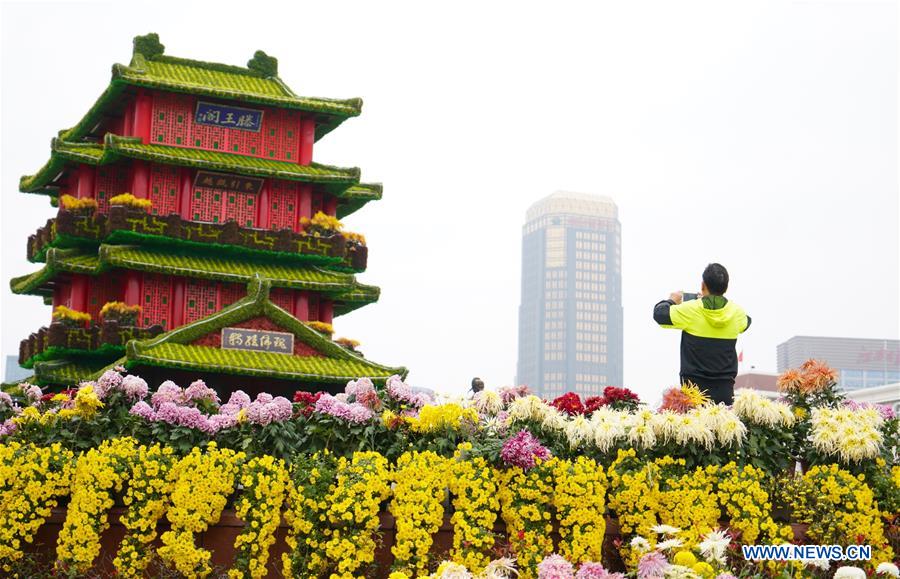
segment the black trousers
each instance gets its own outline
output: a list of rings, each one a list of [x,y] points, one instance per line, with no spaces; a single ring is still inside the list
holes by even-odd
[[[725,379],[713,380],[682,375],[681,378],[682,383],[691,382],[697,385],[715,403],[722,403],[728,405],[733,404],[734,392],[734,379]]]

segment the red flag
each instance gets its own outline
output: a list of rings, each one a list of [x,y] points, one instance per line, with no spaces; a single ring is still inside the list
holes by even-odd
[[[741,351],[738,356],[738,361],[742,363],[743,361],[743,351]]]

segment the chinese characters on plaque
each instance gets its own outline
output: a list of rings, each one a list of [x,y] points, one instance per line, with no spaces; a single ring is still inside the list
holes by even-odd
[[[294,335],[290,333],[241,328],[222,328],[221,347],[225,349],[231,349],[289,354],[293,354],[293,347]]]
[[[211,172],[207,171],[197,171],[194,183],[194,187],[203,187],[247,193],[258,194],[261,190],[264,180],[259,178],[246,177],[237,175]]]
[[[214,103],[199,101],[196,108],[195,122],[199,124],[230,128],[255,132],[260,132],[263,115],[262,110],[231,106]]]

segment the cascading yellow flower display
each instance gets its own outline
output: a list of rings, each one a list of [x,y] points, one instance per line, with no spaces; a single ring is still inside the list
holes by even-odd
[[[789,525],[779,526],[771,517],[772,505],[768,492],[763,488],[766,476],[764,471],[751,465],[737,466],[733,461],[719,468],[716,494],[723,513],[730,521],[730,527],[740,533],[742,544],[779,544],[793,539],[793,533]]]
[[[655,460],[655,467],[660,474],[659,479],[658,515],[661,523],[682,529],[681,538],[689,550],[695,547],[702,536],[717,528],[720,516],[720,510],[715,490],[716,477],[718,473],[718,467],[713,465],[690,470],[686,468],[684,459],[674,459],[668,456]]]
[[[206,577],[213,571],[210,565],[211,553],[207,550],[196,546],[194,534],[203,532],[211,525],[217,523],[229,497],[233,492],[240,464],[244,461],[244,455],[228,449],[219,449],[214,442],[209,442],[204,451],[196,447],[172,468],[169,479],[175,484],[171,495],[171,505],[166,514],[172,529],[162,534],[162,546],[157,551],[162,560],[184,575],[194,577]]]
[[[500,506],[497,494],[499,475],[483,456],[466,458],[466,453],[472,450],[472,443],[464,443],[459,445],[450,468],[449,489],[453,496],[454,512],[450,519],[454,529],[451,557],[453,562],[463,565],[473,572],[481,572],[491,559],[491,551],[495,543],[494,528]]]
[[[554,472],[556,459],[552,458],[542,463],[539,459],[537,465],[527,471],[519,467],[513,467],[502,473],[499,494],[502,517],[506,524],[510,545],[517,559],[522,579],[530,579],[536,576],[536,567],[546,555],[553,552],[553,542],[551,536],[553,529],[551,514],[554,489]]]
[[[228,575],[234,579],[239,579],[244,577],[261,578],[267,574],[266,566],[270,547],[275,543],[275,532],[281,522],[281,514],[290,480],[284,461],[268,455],[255,457],[244,463],[240,476],[240,480],[243,490],[236,504],[236,515],[245,522],[245,529],[235,540],[235,558],[233,568],[228,571]]]
[[[871,488],[865,484],[863,474],[857,476],[833,464],[813,467],[803,475],[802,482],[793,502],[794,514],[798,521],[810,524],[806,535],[820,544],[869,544],[872,548],[872,558],[869,563],[873,569],[880,563],[893,561],[893,551],[885,536],[880,511]]]
[[[83,573],[88,571],[100,552],[100,536],[109,526],[107,511],[114,505],[113,492],[121,492],[126,481],[137,449],[137,442],[132,438],[125,437],[109,440],[79,457],[75,465],[71,498],[65,521],[60,533],[57,546],[57,560],[62,570]]]
[[[621,535],[625,541],[621,550],[623,559],[629,568],[634,568],[640,555],[631,547],[630,539],[636,536],[654,538],[651,529],[658,524],[657,514],[659,510],[659,483],[655,466],[639,460],[634,449],[623,450],[619,449],[616,459],[609,468],[609,509],[617,515]],[[651,542],[650,548],[656,546]]]
[[[135,451],[128,479],[128,488],[123,499],[127,509],[120,520],[126,531],[114,562],[118,574],[127,577],[143,577],[152,555],[151,546],[157,535],[157,524],[165,512],[172,483],[168,478],[169,472],[176,459],[172,448],[156,445],[149,447],[141,446]]]
[[[398,458],[393,478],[395,486],[393,499],[390,505],[390,510],[396,521],[396,531],[395,544],[392,548],[395,569],[413,575],[420,575],[426,571],[429,561],[428,553],[432,544],[432,538],[443,522],[444,510],[443,503],[447,486],[447,474],[452,468],[451,462],[431,451],[419,452],[406,452]]]
[[[420,409],[418,415],[410,420],[412,431],[419,433],[431,433],[443,430],[457,430],[467,423],[474,425],[478,423],[478,412],[472,407],[467,408],[454,403],[435,405],[426,405]]]
[[[327,507],[327,497],[331,495],[335,488],[334,483],[336,476],[337,458],[327,449],[308,456],[298,456],[294,461],[290,470],[292,482],[288,490],[288,507],[284,515],[289,528],[285,539],[289,550],[282,555],[282,574],[286,577],[302,577],[306,575],[317,575],[324,571],[327,562],[320,550],[327,540],[326,527],[322,525]]]
[[[602,549],[606,527],[605,517],[607,484],[607,479],[602,466],[597,464],[594,460],[584,456],[580,456],[573,460],[557,460],[554,469],[555,485],[553,503],[556,509],[560,536],[559,554],[572,563],[594,562],[602,560]]]
[[[330,524],[324,531],[327,539],[320,547],[331,573],[330,577],[334,579],[351,579],[359,569],[364,569],[374,561],[376,546],[375,536],[380,524],[378,516],[381,503],[390,496],[390,478],[387,459],[377,452],[355,452],[351,458],[341,457],[337,464],[337,476],[333,491],[321,505],[326,513],[321,521]]]
[[[57,504],[58,499],[69,492],[73,456],[71,452],[62,448],[59,443],[43,446],[13,442],[0,445],[0,569],[9,574],[12,569],[11,565],[24,557],[23,546],[32,542],[37,532]]]

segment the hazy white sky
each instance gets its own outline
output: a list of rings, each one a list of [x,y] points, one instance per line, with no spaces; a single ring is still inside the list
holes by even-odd
[[[156,30],[170,55],[243,65],[257,48],[279,58],[280,76],[300,95],[364,98],[363,113],[317,143],[316,161],[362,168],[364,180],[384,182],[385,198],[346,220],[349,228],[366,234],[370,248],[369,269],[360,279],[383,288],[380,302],[336,320],[336,333],[361,340],[365,354],[380,363],[408,365],[414,384],[460,393],[477,374],[492,387],[513,382],[516,361],[521,228],[528,205],[559,188],[610,195],[618,202],[623,229],[626,384],[651,400],[677,377],[679,334],[658,329],[650,318],[652,305],[672,290],[697,288],[701,270],[710,260],[723,262],[733,275],[730,297],[745,306],[755,323],[739,344],[747,366],[774,372],[776,344],[796,334],[889,338],[898,337],[897,30],[897,2],[638,2],[598,3],[448,2],[289,2],[3,3],[2,14],[2,322],[2,353],[16,354],[19,340],[49,321],[50,311],[38,298],[11,296],[6,280],[37,268],[24,260],[26,237],[53,214],[45,197],[17,194],[18,176],[35,172],[48,158],[50,137],[79,120],[108,84],[112,62],[129,62],[132,36]]]

